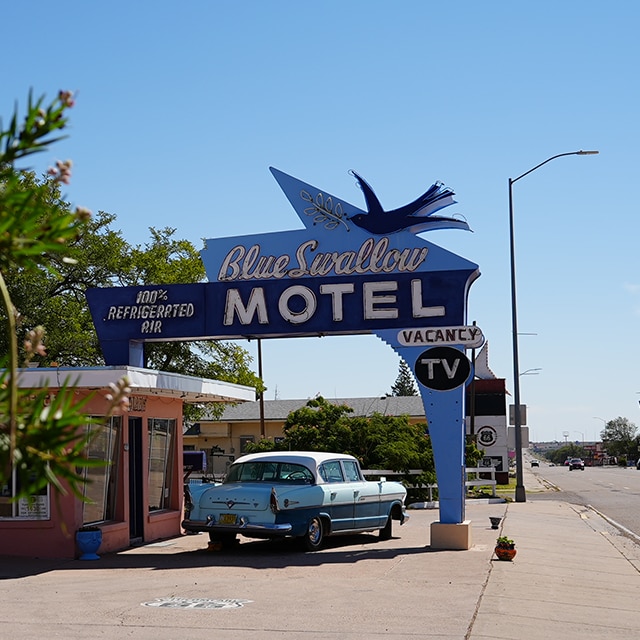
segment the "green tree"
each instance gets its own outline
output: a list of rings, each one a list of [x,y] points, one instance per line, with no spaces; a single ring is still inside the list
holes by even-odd
[[[577,457],[584,458],[586,453],[584,448],[580,445],[574,443],[570,443],[553,450],[548,451],[545,455],[545,457],[555,464],[559,465],[563,465],[565,461],[569,458]]]
[[[401,478],[408,485],[424,485],[436,483],[435,467],[430,437],[426,433],[426,424],[410,424],[407,416],[392,416],[375,413],[369,417],[348,415],[354,412],[349,406],[330,403],[321,396],[307,402],[305,406],[290,413],[283,428],[285,438],[278,443],[268,440],[247,444],[247,453],[278,450],[306,450],[327,451],[350,454],[358,458],[363,469],[386,469],[404,474]],[[468,438],[465,451],[466,466],[476,467],[484,452],[478,449],[473,439]],[[412,500],[427,499],[428,491],[424,489],[411,489]],[[409,470],[421,469],[422,473],[418,476],[408,474]]]
[[[95,421],[82,412],[87,400],[78,404],[72,385],[67,380],[51,400],[48,389],[24,390],[19,387],[19,366],[46,354],[43,343],[44,329],[40,326],[31,327],[22,343],[23,358],[19,356],[17,331],[23,320],[8,288],[19,275],[45,272],[60,277],[57,267],[60,263],[71,264],[74,260],[73,245],[82,234],[90,219],[90,212],[82,208],[71,209],[51,200],[51,181],[39,183],[16,163],[60,140],[60,133],[67,123],[66,110],[74,105],[71,92],[61,92],[48,104],[29,95],[25,117],[20,118],[17,107],[6,129],[0,122],[0,317],[5,329],[4,355],[0,359],[0,484],[12,484],[16,479],[18,490],[13,499],[33,495],[49,482],[59,492],[66,492],[63,482],[82,499],[83,468],[90,464],[85,455],[86,447],[95,430],[86,430],[82,437],[80,428]],[[50,178],[58,183],[68,184],[72,166],[70,161],[59,161],[49,171]],[[115,388],[109,413],[127,400],[127,380],[121,380]],[[23,279],[22,286],[14,289],[16,298],[28,295],[28,284]]]
[[[414,396],[418,395],[413,376],[406,362],[400,359],[399,370],[398,376],[394,384],[391,388],[391,395],[396,396]]]
[[[175,239],[175,228],[150,229],[151,239],[145,245],[132,247],[123,238],[120,231],[112,230],[115,215],[100,212],[96,218],[88,220],[78,235],[69,242],[68,248],[75,261],[70,262],[55,254],[51,259],[52,269],[25,269],[20,265],[11,265],[7,280],[10,295],[20,310],[23,328],[28,329],[41,325],[47,327],[47,353],[35,358],[44,366],[100,366],[104,362],[85,295],[86,289],[94,287],[127,286],[201,282],[205,276],[203,264],[195,247],[188,241]],[[251,368],[252,359],[247,351],[234,343],[205,341],[191,342],[162,342],[145,344],[145,358],[147,367],[201,377],[213,378],[263,389],[263,384]],[[48,206],[66,212],[69,206],[60,198],[60,187],[53,177],[39,184],[32,174],[24,174],[24,186],[45,190]],[[203,411],[203,406],[187,405],[184,412],[186,420],[196,420]],[[0,330],[0,350],[8,345],[9,332]]]
[[[637,429],[636,425],[623,417],[618,417],[607,422],[601,433],[603,444],[608,454],[612,456],[628,456],[635,459],[637,453],[637,446],[634,439],[636,435]]]
[[[471,468],[476,468],[479,466],[480,462],[484,455],[484,450],[477,447],[477,442],[475,436],[466,436],[465,451],[465,466]]]
[[[292,412],[288,415],[283,428],[285,438],[282,444],[282,449],[301,450],[320,450],[344,453],[351,453],[351,430],[346,416],[354,411],[345,404],[340,405],[332,404],[320,396],[307,402],[306,406]]]
[[[430,440],[425,434],[425,425],[411,425],[407,416],[392,416],[375,413],[371,417],[349,416],[353,411],[349,406],[332,404],[321,396],[310,401],[303,407],[290,413],[283,426],[284,440],[276,445],[264,440],[249,447],[247,451],[280,450],[308,450],[329,451],[354,455],[365,469],[388,469],[404,473],[411,469],[423,469],[422,482],[435,482],[435,470]]]
[[[55,363],[61,366],[96,366],[104,363],[85,296],[86,288],[108,286],[117,283],[117,275],[123,272],[122,263],[127,254],[128,246],[119,233],[109,230],[109,224],[115,217],[102,212],[88,220],[75,238],[68,243],[69,254],[74,258],[70,263],[66,256],[55,255],[51,256],[49,269],[26,269],[19,265],[12,265],[6,270],[8,290],[20,315],[21,328],[28,330],[38,326],[47,326],[47,352],[34,358],[42,366],[49,366]],[[43,188],[47,190],[49,205],[61,211],[68,210],[68,205],[59,199],[59,186],[51,179],[38,183],[31,172],[25,176],[25,188]],[[0,350],[6,349],[11,338],[6,329],[0,332]],[[45,224],[41,217],[38,222]]]

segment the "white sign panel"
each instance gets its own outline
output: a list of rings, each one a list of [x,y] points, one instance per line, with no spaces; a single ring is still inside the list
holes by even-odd
[[[468,348],[476,348],[481,346],[484,342],[484,337],[480,328],[475,326],[460,326],[438,327],[404,329],[398,332],[398,342],[404,346],[417,346],[421,345],[442,346],[462,345]]]
[[[522,448],[526,449],[530,446],[529,437],[529,427],[521,427],[521,440]],[[515,427],[508,427],[508,449],[516,449],[515,436]]]
[[[527,405],[521,404],[520,407],[520,422],[521,426],[527,425]],[[509,405],[509,425],[514,426],[515,424],[515,405],[511,404],[513,405]]]
[[[29,498],[21,498],[18,502],[18,517],[28,519],[41,520],[45,520],[49,519],[49,497],[46,495],[40,495]]]

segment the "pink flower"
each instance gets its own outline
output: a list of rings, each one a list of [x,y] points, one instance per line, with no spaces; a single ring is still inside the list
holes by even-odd
[[[74,107],[75,101],[73,96],[73,92],[69,91],[61,90],[58,95],[59,100],[67,107]]]

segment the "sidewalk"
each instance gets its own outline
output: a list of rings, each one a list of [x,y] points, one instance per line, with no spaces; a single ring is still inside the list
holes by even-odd
[[[432,551],[429,547],[429,527],[438,517],[438,510],[413,510],[408,524],[395,528],[392,540],[379,542],[373,534],[330,539],[325,549],[316,553],[301,553],[288,542],[243,541],[233,552],[208,552],[206,535],[186,536],[101,557],[98,561],[17,559],[0,556],[1,636],[24,640],[48,638],[83,639],[232,640],[345,640],[478,639],[632,638],[640,626],[640,549],[595,512],[550,499],[535,501],[537,479],[529,474],[524,478],[529,498],[525,503],[491,503],[485,500],[467,502],[467,518],[472,521],[473,548],[467,551]],[[515,539],[518,553],[513,562],[497,562],[492,548],[500,533]],[[490,528],[489,515],[503,517],[499,532]]]

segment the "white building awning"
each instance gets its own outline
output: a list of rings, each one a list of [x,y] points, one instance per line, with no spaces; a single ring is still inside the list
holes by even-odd
[[[128,366],[107,366],[103,367],[79,367],[29,368],[19,370],[19,387],[32,389],[39,388],[58,388],[66,384],[85,389],[100,389],[108,387],[110,383],[115,383],[124,376],[128,377],[132,393],[139,395],[154,395],[168,397],[180,397],[185,403],[214,402],[238,402],[255,401],[256,393],[254,388],[242,385],[215,380]]]

